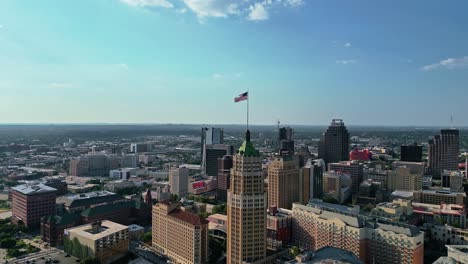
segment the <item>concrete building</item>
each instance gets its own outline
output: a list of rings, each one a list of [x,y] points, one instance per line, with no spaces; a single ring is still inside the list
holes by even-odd
[[[341,172],[341,173],[350,175],[352,182],[351,187],[351,191],[352,195],[354,195],[358,193],[360,184],[364,179],[364,168],[362,164],[357,161],[340,161],[342,162],[333,163],[329,163],[328,166],[328,170],[330,171]]]
[[[88,168],[89,166],[87,158],[79,157],[78,158],[74,158],[70,159],[70,165],[69,174],[73,176],[86,176],[88,173]]]
[[[464,174],[460,171],[452,171],[444,170],[442,173],[442,187],[446,188],[450,188],[451,191],[456,192],[460,192],[464,191],[463,186]]]
[[[351,198],[351,178],[349,174],[344,174],[340,172],[329,171],[324,174],[323,179],[323,195],[324,199],[330,199],[330,198],[334,199],[341,204],[347,201]]]
[[[189,170],[186,168],[175,167],[171,167],[169,171],[169,180],[170,190],[172,194],[176,194],[180,197],[185,197],[188,193],[188,184]]]
[[[25,184],[23,185],[18,185],[11,188],[11,193],[12,203],[11,201],[12,214],[11,221],[18,225],[24,224],[25,226],[34,228],[39,226],[41,222],[41,218],[50,215],[55,214],[56,209],[55,205],[57,189],[41,184]]]
[[[233,165],[232,156],[230,156],[226,155],[218,159],[218,168],[217,187],[217,191],[216,196],[217,200],[224,201],[222,202],[227,202],[227,190],[229,189],[230,183],[230,173]]]
[[[218,167],[218,159],[221,158],[226,155],[232,155],[233,153],[233,146],[231,145],[221,144],[217,144],[211,145],[205,144],[204,147],[204,153],[202,158],[203,164],[203,172],[207,174],[205,175],[212,176],[217,176],[219,168]]]
[[[318,147],[318,156],[325,161],[326,164],[348,160],[349,156],[350,142],[350,135],[342,119],[333,119],[331,124],[321,138]]]
[[[401,155],[400,161],[417,162],[421,162],[422,160],[422,146],[417,145],[417,143],[415,143],[411,145],[402,145],[400,149]]]
[[[380,165],[375,168],[364,168],[363,171],[364,176],[362,177],[365,179],[371,180],[375,182],[380,182],[383,189],[388,189],[389,187],[390,179],[390,172],[387,170],[383,170]]]
[[[433,223],[444,224],[446,223],[450,225],[462,228],[466,228],[466,211],[464,205],[452,204],[442,204],[438,205],[419,203],[413,203],[412,205],[414,214],[421,216],[425,223]]]
[[[360,216],[342,212],[333,208],[318,206],[313,204],[306,206],[298,204],[293,204],[293,242],[297,243],[302,249],[311,250],[315,251],[325,247],[330,246],[350,251],[354,253],[363,263],[391,263],[422,264],[424,256],[424,233],[420,231],[417,227],[380,221],[372,221]]]
[[[270,207],[268,211],[267,218],[267,249],[277,251],[282,248],[286,248],[291,242],[292,236],[292,221],[293,223],[292,214],[292,210],[287,210],[282,208]]]
[[[250,132],[247,130],[245,139],[237,154],[233,156],[233,167],[231,171],[231,182],[228,194],[227,210],[228,216],[227,264],[253,263],[261,263],[266,257],[266,219],[267,195],[264,184],[264,176],[262,172],[262,159],[250,140]]]
[[[88,256],[98,259],[102,264],[110,264],[126,255],[129,249],[129,241],[128,228],[129,227],[105,220],[107,221],[97,222],[67,229],[64,230],[66,240],[72,241],[76,238],[82,246],[88,248]]]
[[[77,194],[73,194],[59,197],[55,200],[54,197],[54,208],[57,203],[58,213],[77,213],[89,208],[94,207],[105,204],[112,204],[122,202],[124,202],[126,199],[114,193],[107,191],[96,191],[98,192],[93,192]]]
[[[323,175],[326,169],[326,165],[322,159],[315,160],[309,159],[304,167],[300,170],[299,183],[299,191],[300,203],[304,204],[307,203],[312,199],[323,199]]]
[[[120,159],[120,168],[134,168],[138,167],[139,163],[139,155],[137,154],[126,154],[121,156]]]
[[[428,165],[430,173],[435,177],[440,177],[444,170],[457,170],[458,166],[459,144],[459,130],[455,129],[442,129],[440,135],[436,135],[433,139],[429,140],[428,149]]]
[[[424,190],[417,192],[413,193],[415,202],[419,202],[423,203],[439,205],[443,203],[450,204],[457,204],[464,205],[467,201],[465,192],[453,192],[446,188],[444,189],[438,189]]]
[[[149,142],[145,142],[143,143],[131,143],[130,146],[130,152],[134,153],[138,153],[151,152],[152,150],[152,144],[148,143]]]
[[[422,181],[423,175],[416,173],[411,173],[411,169],[406,167],[398,167],[393,170],[390,174],[389,190],[415,191],[419,191],[422,190]]]
[[[204,155],[204,147],[207,143],[208,145],[217,144],[224,144],[224,130],[221,128],[216,128],[212,127],[212,128],[203,127],[201,130],[201,144],[200,148],[201,150],[200,154],[202,158]]]
[[[280,155],[286,154],[287,155],[293,155],[294,153],[294,133],[292,128],[288,127],[283,127],[279,129],[278,134],[278,143],[277,141],[278,149],[278,153],[280,153]]]
[[[109,170],[115,169],[119,167],[119,161],[117,156],[106,155],[100,154],[89,154],[84,156],[76,157],[70,159],[70,167],[69,171],[70,175],[75,176],[105,176],[109,175]]]
[[[165,255],[175,263],[186,264],[199,264],[206,263],[208,258],[208,221],[196,215],[180,210],[180,204],[167,201],[163,201],[153,206],[152,231],[152,245],[158,253]]]
[[[124,180],[117,180],[115,181],[108,182],[104,185],[104,189],[109,191],[112,192],[116,192],[119,190],[135,187],[135,186],[136,185],[131,182]]]
[[[300,199],[298,189],[299,191],[299,170],[291,156],[276,157],[268,166],[268,207],[273,207],[291,209],[293,203],[298,202]]]
[[[132,167],[128,167],[130,168],[123,168],[112,170],[110,170],[109,175],[109,177],[115,179],[126,180],[130,179],[131,176],[135,176],[137,171],[136,168]]]

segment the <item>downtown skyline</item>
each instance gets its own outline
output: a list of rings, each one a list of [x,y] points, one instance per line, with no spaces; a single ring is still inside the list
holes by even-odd
[[[390,3],[322,1],[280,0],[273,1],[181,0],[102,0],[67,3],[52,1],[23,4],[16,1],[1,1],[0,6],[0,89],[3,101],[0,105],[0,123],[128,123],[245,124],[245,103],[234,104],[233,98],[248,90],[250,95],[250,118],[252,124],[273,125],[278,118],[284,124],[327,125],[332,118],[343,118],[348,125],[433,126],[450,127],[450,115],[454,115],[454,127],[468,126],[466,114],[468,70],[468,19],[464,13],[468,6],[467,2],[455,1],[442,5],[436,1],[394,1]]]

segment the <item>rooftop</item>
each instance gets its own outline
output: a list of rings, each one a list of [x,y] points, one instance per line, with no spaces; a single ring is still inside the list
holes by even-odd
[[[259,155],[259,153],[255,148],[250,140],[250,132],[248,129],[245,135],[245,140],[239,149],[238,152],[239,155],[247,157],[258,157]]]
[[[31,195],[43,193],[53,192],[57,191],[57,189],[50,187],[41,183],[39,184],[28,184],[18,185],[14,187],[12,187],[12,189],[23,194],[27,195]]]
[[[179,209],[173,209],[169,214],[169,216],[188,223],[195,226],[206,225],[208,224],[208,221],[205,219],[195,214],[190,213],[183,211]]]
[[[128,227],[124,225],[118,224],[104,219],[99,227],[93,230],[93,224],[89,224],[71,228],[64,230],[65,234],[74,234],[78,236],[87,238],[91,240],[97,240],[117,232],[128,229]]]

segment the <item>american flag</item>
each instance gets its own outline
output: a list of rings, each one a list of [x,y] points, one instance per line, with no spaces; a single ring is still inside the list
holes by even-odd
[[[239,102],[243,101],[248,100],[248,92],[247,92],[240,94],[238,97],[234,98],[234,102]]]

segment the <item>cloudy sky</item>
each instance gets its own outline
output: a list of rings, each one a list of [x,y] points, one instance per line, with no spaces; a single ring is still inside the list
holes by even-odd
[[[251,122],[258,124],[272,124],[279,118],[283,124],[328,124],[331,118],[343,118],[348,125],[449,125],[450,115],[454,116],[455,125],[468,125],[468,1],[402,0],[385,1],[365,0],[346,1],[330,0],[129,0],[31,1],[1,0],[0,5],[0,123],[87,123],[100,122],[123,123],[186,123],[239,124],[245,122],[245,102],[233,104],[233,98],[248,89],[250,93]]]

